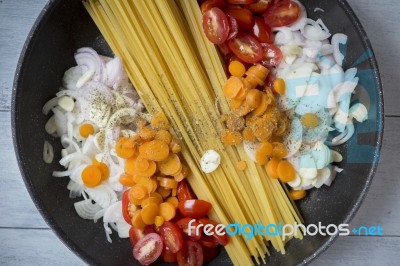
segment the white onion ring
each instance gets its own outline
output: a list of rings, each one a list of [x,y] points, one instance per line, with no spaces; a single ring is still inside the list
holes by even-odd
[[[341,33],[337,33],[332,36],[332,38],[331,43],[333,47],[333,55],[337,64],[340,66],[342,66],[344,58],[344,56],[340,51],[339,44],[346,44],[348,39],[347,35]]]

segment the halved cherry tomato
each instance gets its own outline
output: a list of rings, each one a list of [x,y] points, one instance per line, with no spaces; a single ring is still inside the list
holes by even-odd
[[[229,40],[235,37],[237,37],[236,36],[238,32],[238,24],[236,20],[232,15],[226,14],[228,18],[229,22],[229,34],[227,38],[227,40]]]
[[[129,198],[129,189],[123,192],[122,199],[122,212],[124,220],[129,224],[131,224],[131,218],[129,214],[129,203],[130,205]]]
[[[267,10],[264,16],[265,23],[271,27],[278,27],[285,26],[289,25],[293,23],[299,18],[301,11],[300,7],[296,2],[292,1],[280,1]]]
[[[215,247],[216,248],[212,248],[202,247],[203,249],[203,263],[207,263],[211,261],[219,255],[220,249]]]
[[[235,5],[242,5],[242,4],[244,5],[251,4],[257,1],[258,0],[225,0],[229,3]]]
[[[129,231],[129,238],[132,245],[133,246],[135,246],[139,240],[145,236],[145,234],[143,230],[142,229],[138,229],[133,226],[132,225]]]
[[[224,42],[224,43],[218,45],[220,51],[222,55],[226,56],[227,55],[230,53],[231,53],[231,51],[227,43],[228,42]]]
[[[140,239],[134,247],[133,250],[133,255],[137,261],[138,260],[142,265],[148,265],[152,263],[157,260],[160,256],[162,252],[163,248],[163,243],[159,235],[155,233],[151,233]]]
[[[200,218],[206,215],[211,210],[212,206],[209,202],[203,200],[193,199],[191,200],[187,200],[179,202],[179,206],[178,207],[180,211],[184,216],[194,218]]]
[[[228,41],[228,44],[233,53],[242,61],[248,63],[255,63],[262,59],[263,55],[263,49],[259,41],[254,37],[248,34],[241,32],[240,31],[236,37]]]
[[[219,243],[218,243],[216,238],[214,236],[202,235],[199,241],[198,241],[201,245],[202,246],[208,248],[213,248],[217,247]]]
[[[255,37],[262,43],[273,43],[274,39],[274,36],[271,29],[268,25],[266,25],[263,19],[259,17],[255,17],[255,22],[250,32]]]
[[[208,224],[212,224],[213,226],[213,231],[214,229],[212,236],[214,237],[218,244],[222,245],[223,246],[227,245],[229,242],[229,237],[226,233],[222,235],[217,234],[215,231],[216,227],[219,224],[215,221],[207,218],[201,218],[200,220],[199,218],[199,223],[206,225]]]
[[[177,195],[178,199],[180,202],[185,200],[194,199],[196,198],[188,183],[186,179],[185,179],[178,183],[177,191]]]
[[[263,43],[262,42],[263,52],[263,58],[260,63],[264,66],[267,67],[272,67],[276,66],[282,61],[283,57],[283,55],[280,49],[274,45],[273,44]]]
[[[198,230],[196,230],[199,223],[197,220],[187,217],[185,217],[176,222],[177,226],[180,228],[183,233],[183,237],[190,240],[197,241],[200,239],[202,234],[201,233],[202,231],[200,227]],[[191,224],[192,228],[191,226],[190,235],[189,232],[189,223],[192,221],[190,220],[194,220]]]
[[[165,221],[163,225],[160,227],[159,232],[162,240],[165,246],[167,246],[171,252],[176,253],[182,248],[183,243],[183,239],[181,231],[179,227],[175,224],[171,222],[167,221]]]
[[[157,231],[154,225],[146,225],[143,230],[144,234],[146,235],[150,233],[157,233]]]
[[[217,8],[223,9],[227,7],[227,5],[225,1],[223,0],[207,0],[201,4],[201,11],[203,14],[210,9],[214,7],[219,7]]]
[[[254,24],[254,17],[252,13],[248,10],[244,8],[231,8],[225,11],[227,15],[231,15],[237,21],[238,29],[241,31],[243,31],[251,29]]]
[[[212,43],[216,44],[220,44],[226,41],[229,34],[229,22],[227,17],[223,11],[217,7],[213,7],[205,12],[203,15],[203,19],[202,23],[204,32],[206,36]]]
[[[203,251],[201,245],[195,242],[191,241],[185,241],[183,248],[177,253],[177,258],[179,266],[201,266],[203,263]]]
[[[271,5],[272,4],[272,0],[258,0],[258,1],[254,3],[247,6],[245,7],[247,8],[252,12],[254,13],[261,14],[265,12]]]
[[[161,258],[163,262],[172,263],[178,262],[177,261],[177,257],[176,253],[171,252],[168,247],[164,246],[164,248],[161,254]]]

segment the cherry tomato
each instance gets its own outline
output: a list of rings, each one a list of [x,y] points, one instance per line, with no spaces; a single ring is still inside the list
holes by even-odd
[[[176,253],[182,248],[183,243],[183,239],[181,231],[179,227],[175,224],[171,222],[167,221],[165,221],[163,225],[160,227],[159,232],[162,240],[165,246],[168,247],[171,252]]]
[[[285,26],[289,25],[293,23],[299,18],[301,11],[300,7],[296,2],[290,1],[280,1],[267,10],[264,16],[265,23],[269,25],[271,27],[278,27]]]
[[[180,202],[185,200],[194,199],[196,198],[188,183],[186,179],[185,179],[178,183],[177,191],[177,195],[178,199]]]
[[[226,56],[227,55],[231,52],[229,47],[227,43],[225,42],[223,43],[218,45],[220,51],[222,55]]]
[[[157,231],[154,225],[146,225],[143,230],[144,234],[146,235],[150,233],[157,233]]]
[[[238,24],[236,20],[232,15],[226,14],[228,18],[229,22],[229,34],[227,38],[227,40],[229,40],[235,37],[237,37],[236,36],[238,32]],[[224,43],[225,45],[225,42]]]
[[[137,261],[138,260],[142,265],[148,265],[156,261],[161,254],[161,253],[163,249],[163,243],[159,235],[155,233],[151,233],[140,239],[134,247],[133,250],[133,255]]]
[[[211,261],[219,255],[220,249],[218,248],[211,248],[203,247],[203,263],[207,263]]]
[[[218,246],[218,244],[217,240],[214,236],[202,235],[199,241],[198,241],[201,245],[202,246],[208,248],[214,248]]]
[[[129,238],[132,245],[133,246],[135,246],[139,240],[145,236],[145,234],[143,230],[142,229],[138,229],[133,226],[132,225],[129,231]]]
[[[179,202],[179,206],[178,207],[180,211],[184,216],[194,218],[200,218],[204,216],[211,210],[212,206],[209,202],[203,200],[199,200],[193,199],[191,200],[187,200]]]
[[[177,262],[177,255],[169,250],[169,248],[165,246],[161,254],[161,258],[163,262],[169,263],[173,263]]]
[[[265,85],[266,86],[273,89],[273,85],[276,78],[274,74],[271,72],[269,72],[269,73],[266,80]]]
[[[251,29],[254,24],[254,17],[252,13],[248,10],[244,8],[231,8],[225,11],[227,15],[231,15],[237,21],[238,29],[241,31],[245,31]]]
[[[212,236],[214,237],[218,244],[222,245],[223,246],[227,245],[229,242],[229,237],[226,233],[222,235],[216,233],[215,231],[216,227],[218,224],[217,222],[207,218],[201,218],[200,220],[199,218],[199,223],[206,225],[208,224],[212,224],[213,226],[213,231],[214,229]]]
[[[250,33],[255,37],[262,43],[273,43],[274,39],[274,36],[271,29],[268,25],[266,25],[263,19],[259,17],[255,17],[255,22],[252,29],[251,29]]]
[[[228,44],[233,53],[242,61],[248,63],[255,63],[262,59],[263,55],[263,49],[259,41],[254,37],[250,35],[245,33],[239,32],[236,38],[234,38],[228,41]]]
[[[235,5],[242,5],[242,4],[244,5],[251,4],[257,1],[258,0],[225,0],[229,3]]]
[[[196,230],[199,223],[197,220],[187,217],[181,219],[176,223],[183,233],[183,237],[190,240],[197,241],[201,238],[201,232],[202,232],[201,228],[197,230]],[[189,232],[189,223],[193,220],[194,220],[191,224],[192,228],[191,226],[190,235]]]
[[[223,0],[207,0],[201,4],[201,11],[203,14],[208,10],[214,7],[217,7],[221,9],[225,9],[227,6],[226,2]]]
[[[267,67],[272,67],[276,66],[282,61],[283,57],[283,55],[280,49],[274,45],[273,44],[263,43],[262,42],[263,52],[263,58],[260,63],[264,66]]]
[[[185,241],[183,248],[177,253],[177,258],[179,266],[201,266],[203,263],[203,251],[201,245],[195,242],[191,241]]]
[[[131,224],[131,218],[129,214],[129,203],[130,205],[129,198],[129,189],[123,192],[122,199],[122,212],[124,220],[129,224]]]
[[[202,20],[203,29],[207,38],[214,44],[219,44],[223,43],[227,39],[229,32],[229,22],[227,17],[223,11],[217,7],[213,7],[205,12],[203,15],[203,22]]]
[[[254,13],[261,14],[265,12],[271,5],[272,4],[272,0],[258,0],[258,1],[254,3],[247,6],[245,7],[247,8],[252,12]]]

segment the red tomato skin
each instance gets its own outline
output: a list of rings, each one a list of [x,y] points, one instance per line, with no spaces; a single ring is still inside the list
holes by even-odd
[[[292,1],[280,1],[275,4],[271,7],[265,12],[264,17],[265,23],[271,27],[280,27],[289,25],[295,22],[300,16],[301,11],[300,7],[296,2]]]
[[[231,8],[227,10],[226,9],[226,14],[232,16],[237,22],[239,32],[240,31],[246,31],[252,28],[254,24],[254,17],[252,13],[247,9],[243,8]]]
[[[179,202],[179,207],[178,205],[179,210],[184,216],[194,218],[200,218],[204,216],[211,210],[212,206],[209,202],[202,200],[197,200],[193,199],[191,200],[187,200]]]
[[[178,263],[179,266],[199,266],[203,265],[203,251],[201,245],[195,242],[191,241],[185,241],[183,248],[177,253],[177,257]]]
[[[198,242],[199,243],[200,243],[202,247],[209,248],[215,248],[219,245],[216,238],[214,236],[202,235]]]
[[[233,53],[243,62],[252,64],[256,63],[262,59],[263,55],[263,49],[259,41],[254,37],[246,33],[240,32],[236,37],[228,41],[228,44]]]
[[[229,22],[227,17],[223,11],[217,7],[213,7],[205,12],[202,20],[203,30],[206,36],[212,43],[216,44],[220,44],[226,41],[229,34]]]
[[[168,247],[164,246],[164,248],[161,254],[161,258],[163,262],[170,263],[176,263],[177,261],[177,257],[176,253],[171,252]]]
[[[268,68],[277,66],[282,60],[283,59],[283,55],[280,49],[274,45],[273,44],[263,43],[262,42],[263,52],[263,58],[260,63],[264,66]]]
[[[252,12],[258,14],[263,14],[272,4],[272,0],[258,0],[258,1],[252,4],[247,5],[246,8],[247,8]]]
[[[197,220],[187,217],[185,217],[176,222],[177,226],[180,228],[183,233],[183,238],[189,240],[198,241],[201,237],[202,234],[200,233],[202,232],[201,228],[197,229],[199,223]],[[190,222],[193,227],[189,235],[188,227]],[[192,223],[191,222],[193,220],[194,220]]]
[[[221,9],[222,10],[227,8],[227,3],[223,0],[207,0],[201,4],[201,11],[203,14],[210,9],[214,7],[217,7]]]
[[[228,18],[229,22],[229,34],[227,38],[227,40],[229,40],[235,37],[237,37],[236,36],[238,32],[238,24],[235,18],[232,16],[228,14],[226,14]],[[224,44],[226,43],[225,41]]]
[[[129,239],[133,247],[134,246],[135,246],[139,240],[145,236],[145,234],[143,230],[142,229],[138,229],[133,226],[132,225],[129,231]]]
[[[250,32],[255,37],[262,43],[273,43],[274,41],[274,36],[271,29],[268,25],[266,25],[263,19],[259,17],[256,17],[255,20],[253,27]]]
[[[146,225],[143,230],[144,234],[146,235],[150,233],[157,233],[157,231],[154,225]]]
[[[128,210],[130,202],[129,201],[129,189],[123,192],[122,199],[122,211],[123,217],[126,222],[131,225],[131,218],[129,214],[129,210]]]
[[[165,221],[163,225],[159,228],[159,233],[164,244],[172,253],[176,253],[182,248],[183,242],[183,238],[182,233],[179,227],[175,224],[171,222],[167,221]]]
[[[208,224],[212,224],[214,227],[214,229],[212,237],[214,237],[216,242],[221,245],[224,246],[226,246],[229,242],[230,240],[228,234],[220,235],[215,232],[215,227],[219,224],[215,221],[207,218],[201,218],[200,220],[199,218],[199,223],[206,225]],[[204,241],[209,241],[209,239],[205,239]],[[210,247],[212,247],[211,245]]]
[[[160,256],[162,252],[163,248],[163,243],[159,235],[155,233],[150,233],[144,237],[139,240],[136,244],[133,249],[133,255],[135,259],[139,261],[142,265],[148,265],[156,261]],[[148,253],[144,256],[140,253],[144,252],[140,249],[144,246],[150,241],[154,241],[154,245],[151,250],[148,250]]]
[[[196,199],[196,198],[188,183],[186,179],[185,179],[178,183],[177,191],[177,195],[178,199],[180,202],[185,200]]]
[[[255,3],[258,0],[226,0],[229,4],[236,5],[246,5]]]

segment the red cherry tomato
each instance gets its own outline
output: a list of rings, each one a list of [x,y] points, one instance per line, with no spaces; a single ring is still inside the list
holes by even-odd
[[[229,33],[229,22],[227,17],[223,11],[217,7],[213,7],[205,12],[203,15],[203,19],[202,23],[204,32],[206,36],[212,43],[216,44],[220,44],[226,41]]]
[[[242,61],[248,63],[255,63],[262,59],[263,55],[263,49],[259,41],[254,37],[250,35],[245,33],[239,32],[236,38],[234,38],[228,41],[228,44],[233,53]]]
[[[129,189],[123,192],[122,199],[122,212],[124,220],[129,224],[131,224],[131,218],[129,214],[129,203],[130,205],[129,198]]]
[[[183,233],[183,237],[190,240],[197,241],[201,238],[201,233],[202,231],[200,227],[197,231],[196,228],[198,227],[199,223],[197,220],[187,217],[181,219],[176,223]],[[190,235],[189,232],[189,224],[191,223],[192,228],[191,226]],[[192,223],[191,222],[193,220],[194,220]]]
[[[257,1],[258,0],[226,0],[229,4],[238,5],[244,5],[251,4]]]
[[[198,241],[201,245],[202,246],[208,248],[216,248],[218,245],[217,239],[215,237],[206,235],[202,235],[199,241]]]
[[[227,38],[227,40],[229,40],[235,37],[237,37],[236,36],[238,32],[238,24],[235,18],[232,16],[228,14],[226,14],[228,18],[229,22],[229,34]],[[225,45],[225,42],[224,43]]]
[[[225,42],[223,43],[218,45],[219,49],[219,50],[221,53],[221,54],[225,56],[229,54],[230,53],[231,53],[230,49],[227,43]]]
[[[296,2],[290,1],[280,1],[267,10],[264,16],[265,23],[269,25],[271,27],[278,27],[285,26],[289,25],[293,23],[299,18],[301,11],[300,7]]]
[[[222,235],[216,233],[215,231],[216,227],[218,224],[217,222],[207,218],[201,218],[200,220],[199,218],[199,223],[206,225],[208,224],[212,224],[213,226],[213,231],[214,229],[212,236],[214,237],[218,244],[222,245],[223,246],[227,245],[229,242],[229,237],[226,233]]]
[[[207,263],[211,261],[219,255],[220,249],[218,248],[211,248],[203,247],[203,263]]]
[[[247,8],[252,12],[254,13],[261,14],[265,12],[271,5],[272,4],[272,0],[258,0],[258,1],[254,3],[247,6],[245,7]]]
[[[163,262],[169,263],[173,263],[177,262],[177,255],[169,250],[169,248],[165,246],[161,254],[161,258]]]
[[[133,250],[133,255],[137,261],[138,260],[142,265],[148,265],[156,261],[160,256],[163,249],[163,243],[159,235],[155,233],[151,233],[140,239],[134,247]]]
[[[276,78],[274,74],[271,73],[273,72],[269,72],[269,73],[266,80],[265,85],[266,86],[273,89],[273,85]]]
[[[178,183],[177,191],[177,195],[178,199],[180,202],[185,200],[194,199],[196,198],[188,183],[186,179],[185,179]]]
[[[273,43],[274,39],[274,36],[271,29],[268,25],[266,25],[263,19],[259,17],[255,17],[255,22],[250,32],[254,36],[262,43]]]
[[[179,206],[178,207],[180,211],[184,216],[194,218],[200,218],[204,216],[211,210],[212,206],[209,202],[203,200],[199,200],[193,199],[191,200],[187,200],[179,202]]]
[[[263,52],[263,58],[260,63],[264,66],[267,67],[272,67],[276,66],[282,61],[283,57],[283,55],[280,49],[274,45],[273,44],[263,43],[262,42]]]
[[[252,13],[248,10],[244,8],[231,8],[225,11],[227,15],[231,15],[237,22],[238,27],[239,31],[245,31],[251,29],[254,24],[254,17]]]
[[[146,235],[150,233],[157,233],[157,231],[154,225],[146,225],[143,230],[144,234]]]
[[[185,241],[183,248],[177,253],[177,258],[179,266],[201,266],[203,263],[203,251],[201,245],[195,242],[191,241]]]
[[[177,253],[182,247],[183,243],[183,239],[181,231],[177,225],[171,222],[167,221],[166,220],[160,228],[159,231],[162,240],[165,246],[169,248],[169,250],[173,253]]]
[[[203,14],[208,10],[214,7],[217,7],[221,9],[225,9],[227,6],[226,2],[223,0],[207,0],[201,4],[201,11]]]
[[[133,226],[132,225],[129,231],[129,238],[132,245],[133,246],[135,246],[139,240],[145,236],[145,234],[143,230],[142,229],[138,229]]]

